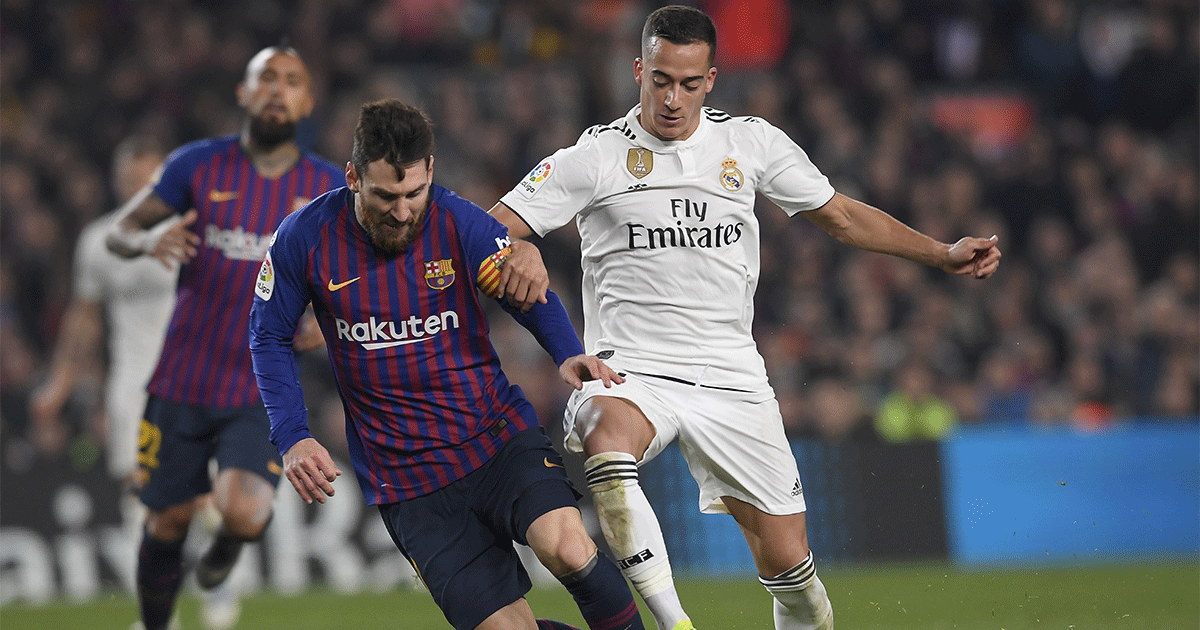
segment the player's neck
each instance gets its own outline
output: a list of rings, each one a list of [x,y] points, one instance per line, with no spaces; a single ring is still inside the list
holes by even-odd
[[[240,144],[261,176],[268,179],[279,177],[291,169],[299,161],[300,153],[298,145],[293,141],[284,142],[274,146],[266,147],[257,144],[249,134],[242,134]]]

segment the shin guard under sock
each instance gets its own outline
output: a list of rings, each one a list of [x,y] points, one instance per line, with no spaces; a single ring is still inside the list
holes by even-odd
[[[653,615],[659,628],[670,630],[688,618],[681,605],[674,585],[666,547],[658,521],[649,502],[640,486],[635,456],[622,452],[606,452],[589,457],[585,463],[585,474],[606,540],[621,571],[640,594]]]
[[[795,567],[773,578],[759,578],[764,587],[775,597],[774,616],[776,630],[833,630],[833,612],[825,587],[816,575],[811,551],[807,558]]]

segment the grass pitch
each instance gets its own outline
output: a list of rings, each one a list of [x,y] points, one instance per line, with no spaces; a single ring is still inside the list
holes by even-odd
[[[968,571],[941,565],[864,567],[822,570],[821,575],[831,596],[838,630],[1200,630],[1200,565],[1195,560],[1150,564],[1127,564],[1047,569]],[[245,599],[238,630],[442,629],[449,628],[426,592],[345,595],[314,590],[291,598],[262,593]],[[680,597],[700,630],[769,630],[772,626],[769,597],[752,576],[730,580],[679,579]],[[83,605],[56,604],[36,609],[17,604],[0,608],[0,627],[4,630],[127,630],[136,616],[135,602],[126,596],[114,596],[105,601]],[[528,597],[535,614],[584,626],[576,608],[563,588],[535,589]],[[184,630],[201,630],[198,599],[186,593],[180,604]],[[655,627],[643,607],[647,629]]]

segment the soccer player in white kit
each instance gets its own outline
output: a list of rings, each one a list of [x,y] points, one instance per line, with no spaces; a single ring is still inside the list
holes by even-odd
[[[575,145],[546,158],[490,211],[517,237],[547,233],[575,218],[581,239],[586,349],[626,376],[626,383],[607,389],[587,386],[571,395],[565,415],[568,449],[586,453],[585,472],[607,542],[663,630],[693,628],[675,592],[661,530],[638,481],[638,467],[676,439],[700,490],[701,511],[730,514],[739,522],[756,563],[760,581],[773,596],[776,629],[832,629],[832,608],[808,547],[802,486],[764,365],[751,334],[754,295],[759,275],[759,226],[752,208],[759,192],[790,214],[801,214],[844,243],[925,263],[952,273],[989,277],[1001,260],[995,238],[963,238],[951,246],[922,235],[879,210],[837,193],[791,138],[759,117],[735,117],[702,105],[714,82],[715,27],[706,13],[674,5],[653,12],[646,21],[634,70],[641,101],[623,119],[588,129]],[[512,259],[513,273],[541,274],[540,262]]]
[[[115,214],[109,213],[88,224],[81,233],[75,252],[73,293],[53,352],[47,381],[33,393],[30,405],[35,431],[47,435],[63,435],[60,413],[81,375],[80,369],[97,350],[107,324],[109,358],[104,399],[106,430],[107,467],[110,477],[129,486],[136,485],[138,432],[147,397],[145,388],[158,358],[175,302],[176,272],[151,259],[124,260],[108,251],[104,244],[105,234]],[[166,155],[159,145],[148,138],[133,136],[122,142],[113,153],[113,186],[121,204],[148,183]]]

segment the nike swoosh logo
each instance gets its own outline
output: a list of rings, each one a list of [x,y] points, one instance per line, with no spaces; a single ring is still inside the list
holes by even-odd
[[[330,292],[334,292],[351,284],[355,282],[360,279],[360,277],[356,277],[352,279],[341,283],[336,284],[330,279],[328,283],[327,288]]]
[[[549,462],[548,458],[544,458],[544,465],[549,468],[550,467],[558,467],[562,469],[563,465],[555,463]]]
[[[219,203],[233,200],[239,197],[240,193],[239,191],[225,191],[211,190],[209,193],[209,200],[213,203]]]

